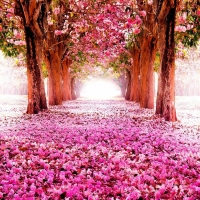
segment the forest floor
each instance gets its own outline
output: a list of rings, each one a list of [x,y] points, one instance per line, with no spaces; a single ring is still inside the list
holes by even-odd
[[[50,199],[54,200],[59,199],[87,199],[91,200],[104,199],[116,200],[159,199],[172,199],[196,200],[200,199],[200,97],[176,97],[176,103],[178,122],[171,123],[154,116],[154,110],[139,108],[138,104],[120,99],[114,100],[79,100],[66,102],[61,106],[51,106],[48,111],[41,112],[37,115],[25,115],[27,101],[25,96],[8,96],[0,95],[0,199]]]

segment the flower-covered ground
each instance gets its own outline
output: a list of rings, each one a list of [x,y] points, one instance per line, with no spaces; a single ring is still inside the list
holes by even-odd
[[[0,199],[31,199],[53,200],[62,199],[79,200],[86,199],[93,200],[102,199],[119,200],[166,199],[171,200],[175,199],[194,200],[200,199],[200,133],[199,129],[200,121],[200,98],[190,99],[177,97],[177,114],[180,121],[175,123],[170,123],[153,116],[154,110],[140,109],[137,103],[121,100],[106,100],[102,101],[80,100],[66,102],[61,106],[52,106],[49,110],[37,115],[26,115],[26,98],[18,96],[13,97],[7,96],[0,96]]]

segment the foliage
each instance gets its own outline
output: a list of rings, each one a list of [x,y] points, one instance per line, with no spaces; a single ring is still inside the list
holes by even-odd
[[[16,57],[20,55],[21,54],[25,54],[26,50],[25,45],[23,33],[22,33],[17,25],[16,20],[14,17],[14,10],[12,5],[7,2],[3,0],[0,5],[0,48],[6,57],[7,56],[12,57]]]
[[[154,72],[158,72],[160,67],[160,53],[158,52],[157,51],[156,56],[154,63]]]
[[[48,72],[45,62],[43,62],[42,65],[42,69],[43,77],[46,78],[48,77]]]
[[[200,13],[199,15],[200,7],[199,2],[198,0],[190,1],[186,0],[188,1],[185,1],[181,8],[182,9],[178,12],[177,13],[177,24],[176,29],[175,27],[176,32],[175,36],[177,45],[178,46],[177,49],[183,58],[186,54],[186,51],[184,51],[184,48],[197,47],[200,36],[200,23],[199,25],[200,17]],[[182,49],[182,53],[181,51],[180,44],[183,44]]]
[[[2,38],[4,38],[3,33],[0,33],[0,39],[1,37],[0,42],[0,48],[4,54],[6,56],[13,57],[17,57],[15,56],[19,55],[20,51],[19,49],[15,47],[15,45],[9,43],[3,40]]]

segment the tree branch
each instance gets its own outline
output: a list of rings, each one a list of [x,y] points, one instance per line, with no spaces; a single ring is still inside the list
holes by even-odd
[[[25,26],[28,26],[26,27],[30,26],[30,20],[28,11],[25,4],[24,0],[20,0],[21,5],[24,13],[25,22]]]

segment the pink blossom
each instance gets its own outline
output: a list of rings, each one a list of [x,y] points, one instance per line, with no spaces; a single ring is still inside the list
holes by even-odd
[[[53,25],[53,21],[49,20],[48,21],[48,25]]]
[[[149,5],[152,5],[153,4],[153,0],[149,0],[147,1]]]
[[[56,16],[57,15],[60,13],[60,8],[56,7],[58,8],[54,8],[53,12]]]
[[[139,191],[135,189],[135,190],[128,195],[127,200],[138,199],[139,199],[141,195]]]
[[[5,16],[8,18],[10,18],[14,15],[10,13],[9,13]]]
[[[65,172],[63,171],[61,171],[59,176],[61,180],[65,180]]]
[[[0,137],[3,142],[0,143],[0,152],[5,162],[1,162],[0,185],[0,199],[7,194],[7,199],[57,199],[62,193],[66,198],[77,199],[106,199],[109,194],[116,198],[129,200],[142,198],[149,199],[198,199],[200,191],[200,178],[198,170],[200,166],[198,159],[199,157],[200,143],[195,136],[199,134],[196,130],[194,139],[189,128],[177,122],[175,127],[171,128],[173,124],[157,119],[146,120],[144,116],[148,116],[153,114],[153,110],[140,109],[138,105],[133,102],[119,101],[89,101],[78,100],[65,102],[63,106],[50,107],[51,111],[57,111],[41,113],[35,116],[23,116],[17,121],[13,120],[13,126],[20,129],[13,131],[12,124],[7,127],[8,119],[2,121],[0,129],[5,131],[0,131]],[[179,43],[177,48],[182,48],[183,44]],[[9,161],[11,163],[10,167],[6,166]]]
[[[11,161],[7,161],[6,167],[7,166],[9,168],[11,168],[13,165]]]
[[[138,28],[134,28],[133,30],[133,34],[139,34],[140,33],[140,29]]]
[[[24,46],[22,45],[26,45],[26,42],[21,40],[20,39],[19,45]]]
[[[200,9],[198,9],[197,12],[197,16],[200,16]]]
[[[16,30],[13,31],[15,32],[13,32],[16,39],[20,39],[22,37],[21,33]]]
[[[187,28],[184,26],[180,25],[175,27],[175,31],[180,32],[186,32]]]
[[[30,190],[35,192],[36,191],[36,187],[33,182],[30,187]]]
[[[62,35],[63,34],[62,30],[55,30],[55,35]]]
[[[193,29],[194,25],[192,24],[187,24],[187,30],[189,30]]]
[[[140,16],[145,17],[146,15],[146,11],[144,9],[143,11],[139,11]]]
[[[142,23],[142,19],[138,16],[140,15],[136,15],[135,19],[135,23],[133,24],[136,24],[141,25]]]
[[[47,170],[50,168],[50,165],[47,163],[44,164],[44,169]]]
[[[14,8],[10,8],[6,10],[9,11],[7,12],[14,14]]]
[[[36,189],[36,193],[40,195],[44,192],[43,191],[42,187],[40,187]]]
[[[126,26],[128,27],[132,27],[131,26],[134,22],[133,18],[129,18],[128,17],[127,22]]]
[[[161,192],[159,190],[155,192],[155,200],[159,200],[161,197]]]
[[[180,24],[184,24],[186,21],[187,17],[187,13],[185,11],[182,15],[182,16],[179,17],[179,22]]]

